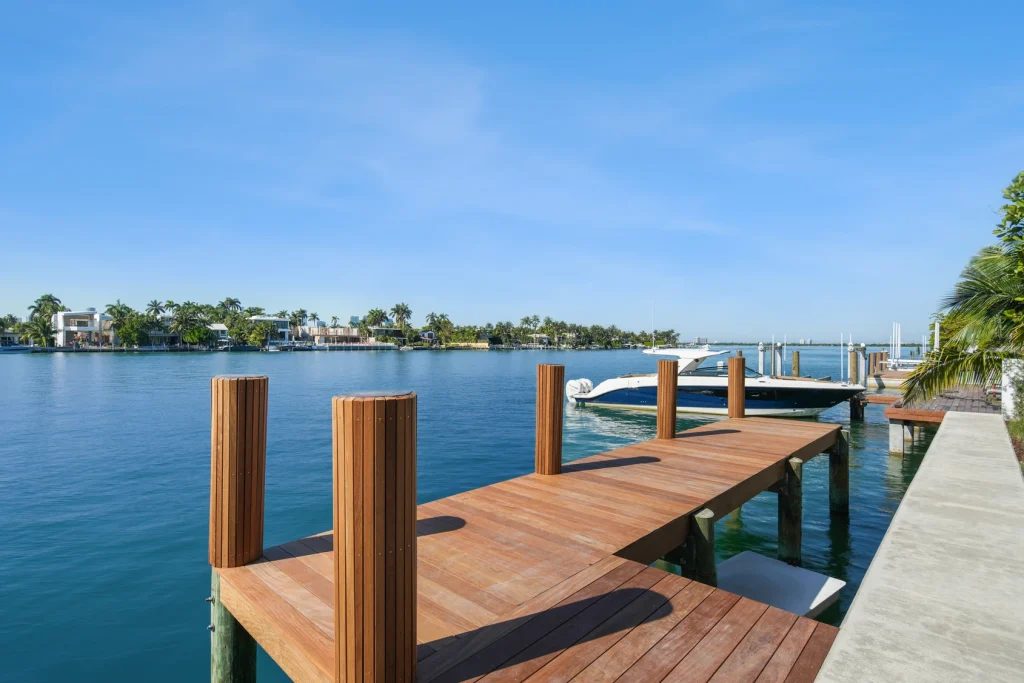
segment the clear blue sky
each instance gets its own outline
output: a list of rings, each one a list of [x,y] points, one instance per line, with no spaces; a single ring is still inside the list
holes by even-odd
[[[151,298],[213,302],[229,295],[270,310],[302,308],[341,317],[406,301],[419,324],[427,311],[447,312],[457,324],[549,315],[577,322],[648,328],[654,303],[658,326],[716,338],[797,337],[885,339],[892,320],[903,321],[905,339],[916,337],[970,255],[992,239],[1001,188],[1024,166],[1024,61],[1015,30],[1018,3],[865,2],[729,2],[607,3],[380,3],[356,9],[336,2],[92,3],[5,2],[0,10],[0,312],[22,314],[35,296],[52,291],[73,307],[103,306],[118,297],[140,309]]]

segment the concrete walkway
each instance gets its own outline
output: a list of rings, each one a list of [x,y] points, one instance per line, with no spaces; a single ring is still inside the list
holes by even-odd
[[[1001,416],[951,412],[946,415],[871,564],[817,680],[830,682],[863,681],[1024,681],[1024,482]]]

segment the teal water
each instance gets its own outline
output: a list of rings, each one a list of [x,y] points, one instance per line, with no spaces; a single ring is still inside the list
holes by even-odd
[[[209,676],[207,529],[209,485],[209,378],[222,373],[263,373],[270,377],[265,544],[269,546],[329,528],[331,521],[331,459],[330,396],[350,390],[409,388],[419,393],[418,487],[420,503],[532,471],[535,365],[542,362],[564,363],[567,378],[588,377],[596,381],[624,372],[653,370],[653,361],[635,351],[523,352],[200,354],[33,354],[0,357],[0,652],[0,681],[108,681],[132,678],[150,681],[200,680]],[[851,513],[848,525],[829,522],[827,495],[827,458],[816,458],[804,468],[804,565],[850,582],[839,601],[821,619],[839,623],[925,450],[930,434],[903,459],[889,457],[887,425],[880,406],[868,406],[867,420],[851,425]],[[571,460],[655,436],[654,416],[566,407],[564,457]],[[774,495],[766,493],[719,522],[716,541],[721,560],[748,548],[772,556],[776,549],[776,507]],[[838,375],[839,349],[801,349],[803,374]],[[261,681],[286,680],[272,660],[260,653]],[[845,403],[819,417],[825,422],[849,423]],[[699,419],[681,419],[680,429],[706,422]],[[754,350],[747,348],[748,363],[757,366]]]

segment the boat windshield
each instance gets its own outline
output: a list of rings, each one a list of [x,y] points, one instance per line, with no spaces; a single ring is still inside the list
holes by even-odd
[[[682,376],[715,377],[723,377],[728,376],[728,367],[725,365],[719,366],[715,366],[699,367],[691,371],[686,371],[678,373]],[[749,378],[761,377],[763,375],[746,366],[745,371],[745,376]]]

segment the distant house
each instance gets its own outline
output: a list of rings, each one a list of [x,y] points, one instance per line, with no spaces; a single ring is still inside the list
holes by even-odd
[[[56,330],[55,339],[55,346],[60,347],[73,346],[77,343],[100,344],[116,344],[116,335],[110,325],[112,317],[99,312],[95,307],[77,311],[62,311],[52,315],[52,324]]]
[[[432,341],[436,339],[434,332],[431,330],[426,329],[422,330],[418,333],[421,339],[425,341]]]
[[[228,329],[226,325],[222,323],[214,323],[207,326],[213,333],[217,342],[227,342],[229,338]]]
[[[248,318],[254,322],[270,322],[274,324],[278,330],[282,340],[286,342],[290,341],[291,336],[290,327],[290,321],[288,318],[262,315],[255,315]]]

